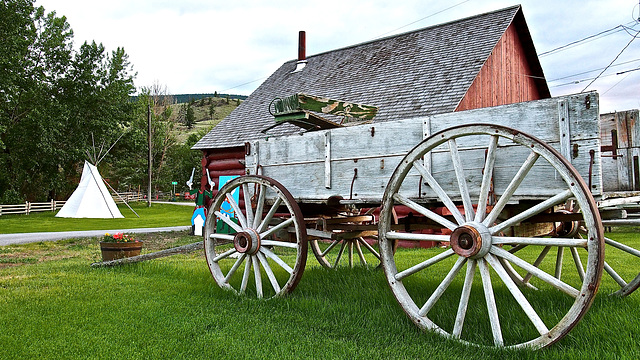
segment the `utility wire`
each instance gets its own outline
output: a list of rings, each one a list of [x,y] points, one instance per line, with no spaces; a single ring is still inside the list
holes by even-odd
[[[393,30],[389,31],[378,36],[373,39],[377,39],[402,29],[426,19],[434,16],[451,9],[470,1],[471,0],[466,0],[461,2],[444,9],[417,20],[405,25]]]
[[[581,92],[582,92],[586,91],[589,86],[590,86],[605,72],[619,57],[630,45],[637,37],[640,33],[640,31],[638,31],[635,35],[628,43],[604,69],[600,72],[596,78],[591,81]]]

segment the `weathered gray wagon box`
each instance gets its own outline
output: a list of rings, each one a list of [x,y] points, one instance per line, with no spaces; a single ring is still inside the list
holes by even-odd
[[[259,174],[276,179],[286,187],[299,202],[324,202],[335,196],[356,203],[378,203],[393,171],[406,153],[423,140],[438,131],[458,125],[473,124],[493,124],[507,126],[532,135],[561,152],[581,174],[594,196],[602,194],[602,175],[600,161],[600,153],[598,93],[591,92],[581,94],[460,112],[304,133],[297,135],[256,141],[250,144],[250,153],[246,158],[247,173]],[[534,199],[558,193],[557,183],[563,186],[554,169],[542,166],[534,166],[533,173],[538,174],[539,182],[530,179],[519,188],[513,199]],[[497,157],[494,178],[494,191],[499,195],[528,155],[517,148],[504,148],[499,146],[499,152],[507,152]],[[429,158],[424,159],[424,165],[440,183],[445,191],[457,190],[458,184],[447,156],[440,157],[436,150]],[[487,143],[458,143],[464,168],[483,168]],[[472,195],[479,191],[481,178],[467,179]],[[421,198],[436,200],[435,193],[420,193]],[[406,196],[414,198],[419,196],[414,189],[406,189]],[[414,170],[411,175],[418,186],[420,175]],[[449,152],[444,146],[442,152]]]

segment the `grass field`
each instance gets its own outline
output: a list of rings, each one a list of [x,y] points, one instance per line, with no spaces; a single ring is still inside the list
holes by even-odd
[[[190,225],[194,207],[169,204],[153,204],[148,208],[146,202],[131,202],[131,206],[140,217],[136,216],[129,208],[121,204],[119,208],[124,217],[123,219],[86,219],[56,218],[54,212],[48,212],[32,213],[28,215],[6,215],[0,216],[0,234],[34,232],[70,231],[85,230],[118,229],[177,226]]]
[[[302,280],[294,292],[284,298],[261,300],[238,296],[218,288],[210,275],[202,253],[198,252],[113,268],[92,268],[88,265],[99,260],[99,248],[95,239],[75,239],[63,241],[10,246],[0,248],[0,359],[119,358],[128,359],[151,358],[278,359],[604,359],[640,359],[639,321],[636,315],[640,306],[640,292],[625,298],[607,296],[618,286],[605,275],[598,296],[587,315],[570,334],[548,349],[536,351],[469,347],[417,329],[396,303],[380,269],[362,267],[328,270],[319,266],[311,254]],[[141,235],[146,252],[194,242],[198,239],[182,233]],[[640,242],[636,232],[607,234],[623,242]],[[401,255],[408,258],[424,256],[425,249],[400,249]],[[539,299],[549,301],[552,308],[556,294],[542,292]],[[637,273],[638,266],[630,263],[625,275]],[[606,261],[618,261],[617,254],[611,254]]]

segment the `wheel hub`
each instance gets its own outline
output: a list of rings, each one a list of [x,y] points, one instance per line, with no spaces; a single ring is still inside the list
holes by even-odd
[[[461,256],[469,258],[478,258],[482,257],[488,253],[491,246],[491,236],[487,228],[483,225],[479,223],[467,223],[456,228],[452,233],[450,239],[451,246],[455,253]]]
[[[233,243],[236,250],[240,253],[246,253],[250,255],[255,255],[260,247],[260,239],[259,235],[254,229],[248,229],[242,232],[238,232],[234,237]]]

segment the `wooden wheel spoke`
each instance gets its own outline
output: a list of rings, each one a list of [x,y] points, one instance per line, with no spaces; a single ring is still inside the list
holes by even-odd
[[[464,282],[457,313],[452,334],[455,338],[460,338],[466,314],[469,301],[470,294],[476,267],[476,260],[470,259],[467,263],[467,268]]]
[[[574,247],[570,247],[570,249],[575,266],[581,282],[584,282],[585,274],[584,268],[578,252],[578,249]]]
[[[240,293],[244,293],[246,290],[250,273],[251,267],[251,259],[250,257],[246,259],[245,268],[243,274],[243,276],[240,288]]]
[[[254,222],[254,217],[253,210],[251,204],[251,196],[249,192],[249,187],[248,183],[243,183],[242,185],[244,201],[245,205],[246,221],[247,226],[245,227],[252,227]]]
[[[260,263],[264,269],[275,293],[279,293],[281,290],[280,286],[267,260],[264,255],[265,254],[259,253],[258,252],[257,257]]]
[[[503,339],[495,297],[490,277],[490,272],[485,260],[482,258],[478,260],[478,267],[480,271],[485,299],[494,341],[495,346],[503,346]]]
[[[293,269],[287,263],[274,253],[272,251],[265,247],[261,247],[260,250],[264,255],[269,258],[276,262],[277,264],[290,274],[294,273],[293,272]]]
[[[261,239],[262,239],[266,238],[275,232],[285,228],[292,224],[294,224],[293,223],[295,219],[292,217],[279,224],[268,229],[264,232],[259,234]]]
[[[284,247],[288,248],[297,249],[298,247],[298,243],[280,241],[272,240],[261,240],[261,245],[264,246],[271,246]]]
[[[486,157],[483,175],[477,208],[474,221],[479,222],[483,221],[486,215],[486,207],[489,199],[488,199],[491,186],[498,142],[498,136],[494,135],[491,138]]]
[[[558,247],[557,250],[556,263],[554,277],[557,279],[561,279],[562,271],[562,266],[564,255],[564,247]]]
[[[463,224],[465,220],[461,213],[451,199],[427,169],[418,161],[414,161],[413,166],[420,173],[422,177],[432,189],[454,217],[459,224]],[[419,205],[413,205],[417,207],[416,209],[407,204],[403,204],[408,206],[421,213],[423,213],[418,208],[429,211],[430,210],[425,209]],[[434,219],[425,214],[422,214],[441,224],[447,226],[442,222]],[[394,197],[394,200],[399,201],[399,200]],[[403,200],[407,198],[401,197]],[[440,216],[434,213],[435,216]]]
[[[525,270],[557,289],[565,293],[574,298],[578,297],[580,292],[571,286],[557,279],[553,276],[512,254],[496,246],[492,246],[490,253],[496,256],[503,258]]]
[[[235,273],[239,267],[245,259],[246,258],[246,254],[242,254],[236,261],[227,274],[224,279],[224,283],[228,283],[230,279]]]
[[[367,264],[367,262],[365,258],[362,250],[360,245],[360,241],[365,241],[360,239],[362,238],[359,238],[355,240],[355,244],[356,250],[360,260],[361,264],[366,266]]]
[[[232,235],[220,233],[213,233],[209,235],[209,239],[224,240],[225,242],[226,243],[231,242],[234,240],[234,236]]]
[[[349,240],[351,241],[348,241],[348,260],[350,268],[353,268],[353,254],[354,256],[353,249],[353,241]]]
[[[613,240],[605,237],[605,243],[618,249],[635,256],[640,258],[640,251],[628,246]]]
[[[266,191],[266,186],[265,186],[261,184],[258,189],[259,193],[258,198],[255,215],[254,219],[253,226],[254,229],[258,229],[262,220],[262,214],[264,210]]]
[[[239,221],[242,228],[242,229],[246,229],[248,226],[246,219],[239,206],[231,194],[232,193],[227,193],[226,195],[226,199],[234,210],[235,215]]]
[[[465,220],[470,221],[474,218],[475,214],[471,200],[467,184],[467,180],[465,174],[460,156],[455,138],[451,138],[448,142],[452,161],[455,172],[458,185],[463,204],[464,209],[465,213]]]
[[[526,246],[530,245],[545,246],[583,247],[587,247],[587,241],[583,239],[557,238],[522,237],[515,237],[493,236],[492,239],[492,244],[497,245],[513,245]],[[513,253],[516,251],[511,251],[509,252]]]
[[[498,260],[491,254],[487,254],[486,259],[487,261],[493,268],[512,295],[523,310],[534,326],[538,331],[540,335],[543,335],[550,332],[542,320],[526,298],[519,289],[506,272]]]
[[[276,212],[278,208],[282,202],[282,199],[278,197],[275,201],[273,205],[271,207],[269,211],[260,224],[256,229],[257,232],[260,233],[266,229]]]
[[[341,244],[341,246],[334,262],[333,267],[333,268],[337,268],[346,246],[346,241],[342,241]]]
[[[456,253],[451,249],[447,249],[447,250],[429,259],[411,267],[403,271],[399,272],[394,276],[396,280],[401,280],[413,274],[439,262],[446,259]]]
[[[605,261],[604,265],[604,269],[613,279],[617,283],[622,287],[624,287],[628,285],[626,281]]]
[[[492,227],[490,229],[491,234],[496,234],[509,227],[517,224],[554,206],[564,202],[573,195],[572,191],[568,189],[532,207],[523,212]]]
[[[254,279],[255,281],[257,298],[263,298],[262,279],[260,267],[258,257],[254,255],[253,255],[249,257],[251,257],[253,269],[254,271]]]
[[[467,259],[463,257],[459,257],[456,262],[440,284],[431,295],[424,305],[420,309],[418,313],[421,316],[425,316],[429,312],[444,293],[449,286],[453,281],[466,261]]]
[[[379,253],[365,240],[363,238],[359,238],[359,242],[380,261],[381,257]]]
[[[242,227],[237,224],[229,218],[229,216],[224,214],[219,211],[215,211],[214,214],[215,214],[217,219],[222,221],[228,225],[237,232],[241,232],[243,231]],[[228,235],[226,234],[221,234],[215,233],[211,235],[215,235],[218,239],[219,238],[223,239],[222,235]]]
[[[535,163],[539,157],[539,154],[531,152],[514,177],[506,188],[502,195],[494,206],[494,207],[482,223],[486,226],[489,226],[495,222],[497,218],[520,185]]]
[[[212,262],[217,262],[221,260],[222,259],[224,259],[237,252],[238,251],[234,248],[233,248],[229,250],[228,250],[223,253],[220,254],[213,258]]]
[[[539,266],[547,255],[551,248],[551,246],[546,246],[541,252],[534,262],[533,265],[534,267],[539,268]],[[523,279],[523,283],[527,283],[531,278],[534,275],[529,272],[525,275]]]
[[[331,244],[322,252],[321,256],[323,257],[327,255],[336,245],[340,243],[340,241],[338,240],[333,240]]]
[[[428,241],[449,242],[451,238],[447,235],[422,234],[416,233],[408,233],[391,231],[388,232],[386,237],[389,239],[396,240],[422,241]]]

